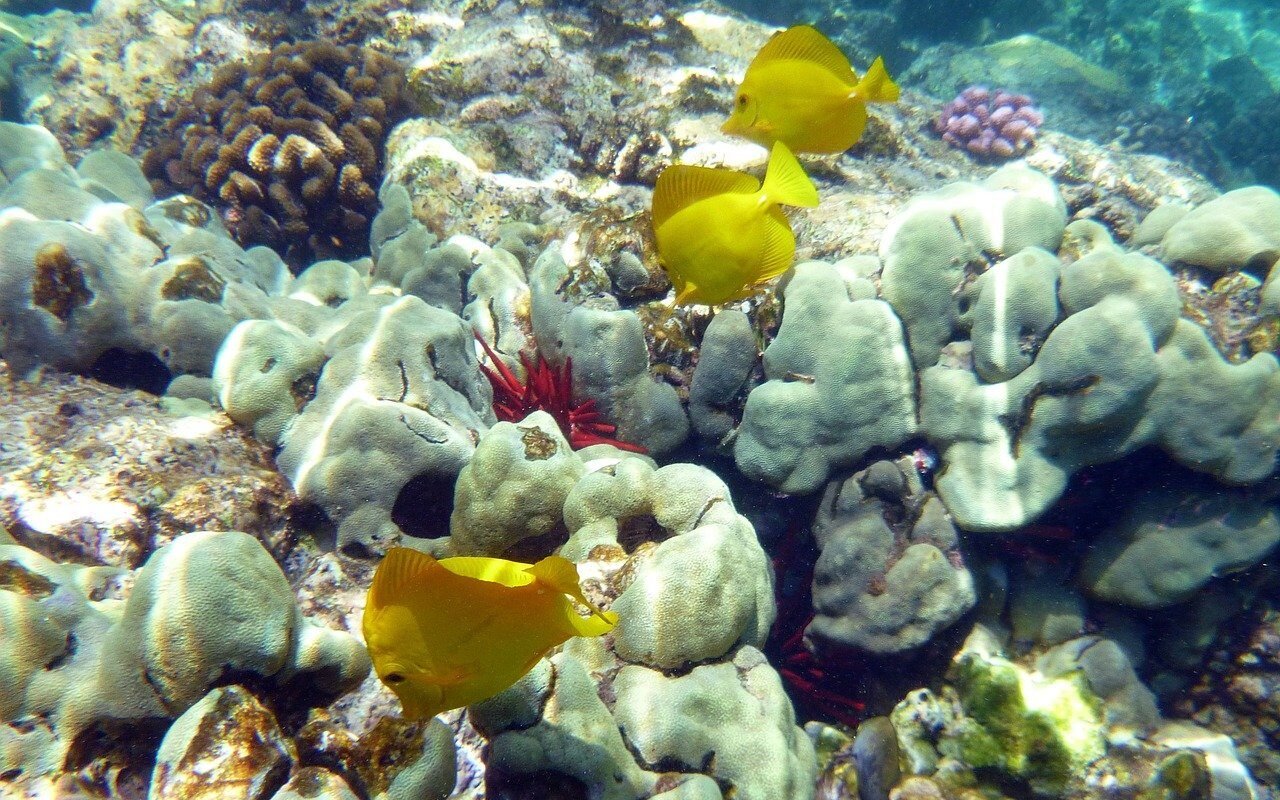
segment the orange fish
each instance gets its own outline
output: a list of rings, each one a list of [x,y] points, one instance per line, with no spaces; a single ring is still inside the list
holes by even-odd
[[[575,636],[599,636],[613,629],[619,617],[588,602],[580,587],[576,565],[558,556],[550,556],[532,565],[495,558],[473,557],[437,559],[410,548],[391,548],[378,568],[368,594],[363,622],[364,637],[377,675],[401,700],[406,719],[423,719],[490,698],[514,684],[554,647]],[[580,616],[568,599],[579,601],[592,612],[588,617]]]
[[[882,58],[877,58],[860,81],[847,58],[831,40],[809,25],[800,25],[775,34],[750,63],[735,99],[734,109],[721,131],[747,138],[768,147],[781,140],[794,152],[833,153],[845,151],[860,139],[867,123],[867,102],[897,102],[900,90],[887,73]]]

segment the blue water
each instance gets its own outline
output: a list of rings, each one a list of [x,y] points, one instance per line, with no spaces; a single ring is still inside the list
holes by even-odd
[[[1280,186],[1280,142],[1271,133],[1280,123],[1280,6],[1261,0],[1206,0],[1200,3],[1183,0],[1068,2],[1006,0],[994,2],[825,2],[766,3],[735,1],[728,4],[777,25],[813,22],[854,53],[885,55],[890,66],[941,94],[948,83],[955,89],[988,79],[980,70],[952,72],[945,56],[1029,33],[1061,46],[1085,60],[1123,76],[1132,92],[1123,98],[1069,97],[1055,126],[1101,142],[1119,138],[1132,145],[1134,127],[1150,126],[1138,148],[1190,163],[1230,187],[1260,182]],[[1054,96],[1036,98],[1053,107]]]

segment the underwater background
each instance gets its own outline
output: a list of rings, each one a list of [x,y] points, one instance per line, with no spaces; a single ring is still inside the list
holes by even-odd
[[[1262,0],[658,2],[447,0],[0,0],[0,798],[788,800],[1244,799],[1280,796],[1280,19],[1280,5]],[[495,586],[554,595],[546,608]]]

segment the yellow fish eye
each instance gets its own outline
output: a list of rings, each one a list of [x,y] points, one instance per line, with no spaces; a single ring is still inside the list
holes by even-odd
[[[398,684],[404,680],[404,676],[398,673],[389,673],[382,679],[389,684]]]
[[[745,93],[740,93],[737,98],[736,102],[738,109],[745,109],[749,101]]]

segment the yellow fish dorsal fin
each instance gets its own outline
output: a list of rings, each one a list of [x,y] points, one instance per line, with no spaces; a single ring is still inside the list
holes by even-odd
[[[884,64],[882,57],[877,57],[854,89],[854,95],[865,102],[882,102],[889,103],[898,101],[900,94],[900,88],[890,77]]]
[[[663,170],[656,183],[652,203],[653,226],[655,230],[682,209],[702,199],[731,192],[748,193],[758,191],[760,187],[759,181],[751,175],[731,170],[684,165],[673,165]]]
[[[612,629],[618,620],[617,613],[604,611],[587,599],[581,588],[579,575],[575,564],[559,556],[551,555],[527,568],[527,573],[560,593],[571,596],[591,610],[593,616],[584,618],[566,604],[566,618],[579,636],[598,636]]]
[[[815,207],[820,203],[817,190],[805,171],[786,144],[779,141],[773,145],[762,189],[771,203],[804,207]]]
[[[440,569],[440,564],[432,556],[410,548],[394,547],[388,550],[377,570],[369,592],[367,606],[374,611],[389,605],[402,604],[406,596],[429,580],[432,572]]]
[[[503,559],[484,557],[451,557],[441,560],[439,564],[450,572],[461,577],[472,578],[513,588],[525,586],[533,582],[534,577],[527,573],[528,564]]]
[[[748,69],[774,61],[783,60],[797,60],[809,62],[828,71],[842,82],[852,87],[857,79],[850,62],[841,50],[829,39],[815,28],[808,25],[797,25],[774,35],[757,54]]]

